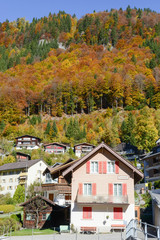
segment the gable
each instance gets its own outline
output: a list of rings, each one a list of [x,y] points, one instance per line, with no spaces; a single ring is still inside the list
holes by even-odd
[[[143,178],[143,173],[141,172],[136,168],[128,161],[126,160],[112,149],[110,147],[103,143],[102,143],[95,148],[89,153],[80,159],[71,166],[66,169],[62,174],[66,179],[68,182],[71,178],[71,175],[73,171],[74,171],[78,168],[80,168],[83,164],[84,163],[94,157],[95,155],[96,154],[100,152],[104,154],[104,152],[107,158],[107,155],[109,159],[114,158],[121,163],[122,163],[128,167],[134,174],[134,178],[135,182],[137,182]]]

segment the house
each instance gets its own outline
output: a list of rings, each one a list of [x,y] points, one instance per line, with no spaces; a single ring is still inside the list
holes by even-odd
[[[152,200],[152,210],[153,224],[160,227],[160,189],[157,189],[150,191],[150,193]]]
[[[12,197],[13,196],[16,189],[19,184],[21,185],[25,185],[26,188],[32,183],[35,181],[43,182],[45,180],[45,176],[42,174],[48,165],[42,160],[38,159],[36,160],[22,161],[18,162],[10,163],[0,166],[0,194],[3,194],[10,193]]]
[[[125,143],[123,142],[119,144],[115,147],[112,149],[122,156],[127,159],[131,161],[134,161],[136,158],[138,161],[140,152],[138,149],[138,148],[128,143]]]
[[[142,160],[144,163],[144,173],[145,181],[149,182],[150,181],[155,181],[160,180],[160,139],[158,139],[156,143],[158,145],[154,147],[151,152],[146,155]]]
[[[44,147],[44,151],[48,153],[61,154],[63,154],[67,151],[68,147],[68,146],[63,144],[54,142],[55,143],[45,144]]]
[[[52,201],[61,206],[66,206],[70,205],[71,201],[71,185],[66,181],[62,175],[62,172],[67,168],[73,164],[73,163],[78,160],[74,160],[70,159],[68,160],[62,164],[55,167],[47,167],[43,174],[44,174],[46,178],[46,182],[42,184],[42,191],[44,192],[44,196],[48,199],[52,200]]]
[[[92,151],[95,146],[91,144],[87,143],[79,143],[81,144],[74,145],[74,151],[76,156],[79,157],[80,157],[87,154],[91,151]]]
[[[59,225],[64,224],[68,224],[68,220],[67,220],[69,213],[68,208],[63,208],[57,205],[52,201],[42,196],[39,195],[21,204],[24,207],[23,212],[24,212],[23,217],[23,227],[26,228],[48,228],[59,227]]]
[[[28,154],[27,154],[20,152],[16,152],[16,157],[17,161],[26,161],[31,160],[31,156]]]
[[[129,221],[135,217],[134,185],[134,184],[143,178],[143,173],[136,169],[133,165],[118,154],[105,144],[102,143],[89,153],[77,161],[72,164],[62,172],[62,176],[71,184],[71,224],[78,232],[90,230],[102,232],[106,232],[116,228],[124,228]]]
[[[25,135],[15,138],[16,140],[16,144],[15,146],[17,150],[21,149],[25,149],[24,148],[29,150],[38,149],[40,145],[41,141],[41,139],[37,137],[29,135]]]

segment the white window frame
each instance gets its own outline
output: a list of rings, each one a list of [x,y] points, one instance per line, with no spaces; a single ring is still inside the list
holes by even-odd
[[[122,190],[123,192],[122,188],[122,184],[120,183],[114,183],[113,186],[113,192],[114,196],[122,196],[123,195]]]
[[[113,173],[111,174],[115,173],[115,161],[108,161],[107,164],[107,173]]]
[[[91,161],[90,166],[90,173],[98,174],[97,173],[99,172],[98,161]],[[97,165],[97,166],[96,167],[96,165]]]
[[[83,195],[86,196],[91,196],[92,194],[92,184],[90,183],[84,183],[83,186]]]

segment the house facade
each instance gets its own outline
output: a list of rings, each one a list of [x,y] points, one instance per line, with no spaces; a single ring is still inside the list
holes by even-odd
[[[102,143],[94,149],[90,153],[79,160],[65,170],[62,174],[71,184],[72,188],[71,207],[71,223],[77,231],[81,232],[83,228],[91,227],[97,231],[102,232],[110,231],[112,228],[125,227],[128,222],[135,217],[134,185],[134,184],[142,178],[143,174],[132,165],[128,161],[124,159],[105,144]]]
[[[16,140],[16,146],[15,146],[17,150],[24,149],[32,150],[34,149],[38,149],[40,145],[41,141],[41,139],[37,137],[29,135],[25,135],[15,138]]]
[[[37,159],[39,160],[33,160],[18,162],[10,163],[0,166],[0,194],[3,194],[10,193],[13,198],[13,196],[15,191],[18,185],[25,185],[25,187],[27,187],[35,181],[44,182],[45,180],[45,176],[43,176],[43,173],[47,166],[48,166],[43,160]]]
[[[64,164],[57,165],[54,167],[47,167],[43,174],[45,175],[46,179],[46,180],[42,185],[42,191],[44,192],[44,196],[48,199],[49,199],[59,205],[62,206],[67,207],[65,206],[70,206],[71,200],[71,184],[68,183],[62,175],[62,171],[63,171],[70,166],[75,162],[71,159],[70,159],[63,163]]]
[[[81,143],[76,145],[75,144],[74,149],[75,155],[78,157],[80,157],[87,154],[92,151],[95,146],[91,144],[87,143]]]
[[[23,217],[23,227],[26,228],[46,228],[59,227],[60,224],[64,224],[68,223],[67,220],[68,209],[64,209],[61,207],[57,205],[52,201],[44,197],[40,196],[37,196],[33,198],[28,200],[28,201],[21,204],[24,208],[23,211],[24,212]]]
[[[56,154],[64,154],[67,150],[67,146],[66,145],[54,142],[55,143],[45,144],[44,147],[44,151],[51,154],[53,153]]]

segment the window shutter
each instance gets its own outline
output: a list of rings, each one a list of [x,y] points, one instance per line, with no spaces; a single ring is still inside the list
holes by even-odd
[[[89,174],[90,172],[90,161],[87,161],[86,166],[86,173]]]
[[[123,219],[123,209],[121,208],[115,208],[113,209],[114,213],[114,219]]]
[[[106,174],[107,172],[107,162],[105,160],[103,163],[103,173]]]
[[[79,192],[78,190],[79,195],[82,195],[83,193],[83,184],[81,183],[79,183]]]
[[[94,195],[95,197],[96,193],[96,183],[93,183],[92,186],[92,195]]]
[[[115,173],[118,174],[119,174],[119,161],[116,161],[115,164]]]
[[[102,161],[99,161],[99,174],[102,174]]]
[[[114,184],[110,183],[108,185],[108,193],[111,197],[113,194],[113,185]]]
[[[127,184],[125,182],[122,186],[122,190],[123,196],[126,196],[127,194]]]
[[[92,207],[83,207],[83,219],[91,219],[92,217]]]

